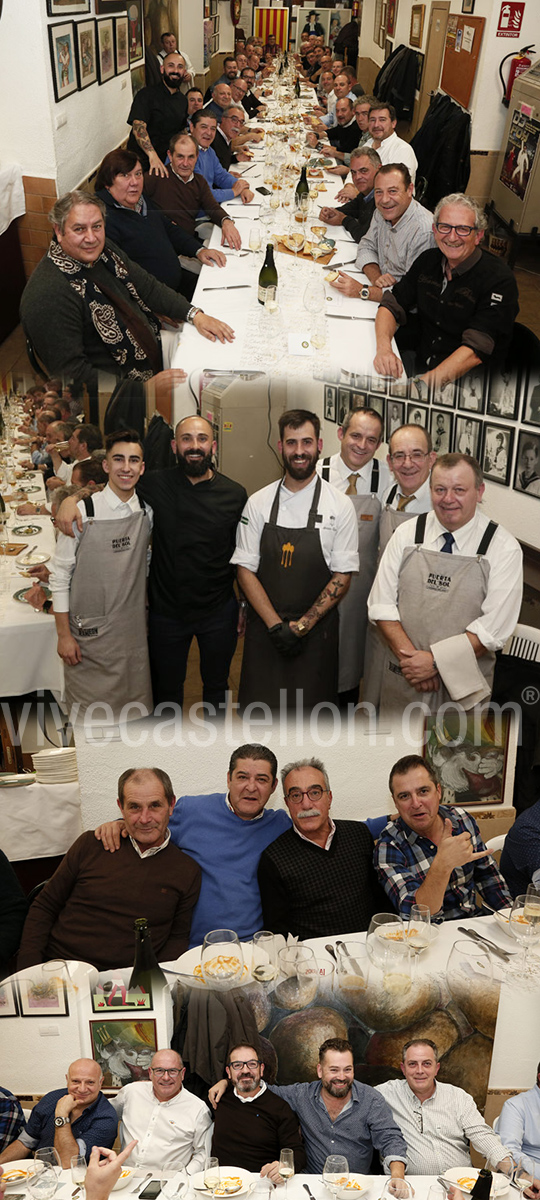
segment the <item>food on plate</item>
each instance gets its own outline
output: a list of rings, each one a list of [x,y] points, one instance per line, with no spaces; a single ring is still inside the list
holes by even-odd
[[[476,1177],[471,1177],[466,1176],[460,1177],[457,1181],[458,1187],[471,1191],[477,1181]]]
[[[231,1194],[242,1189],[243,1185],[243,1181],[241,1177],[235,1176],[228,1176],[221,1180],[219,1186],[211,1189],[214,1195],[219,1196]]]
[[[27,1171],[23,1169],[18,1168],[13,1170],[4,1171],[2,1176],[4,1184],[9,1184],[25,1180],[27,1175]]]
[[[213,977],[217,980],[230,978],[238,969],[240,964],[239,959],[235,956],[218,955],[214,958],[209,960],[205,965],[205,972],[207,976]],[[194,976],[198,979],[204,981],[203,977],[201,964],[196,964],[193,969]],[[248,973],[245,963],[241,977]]]

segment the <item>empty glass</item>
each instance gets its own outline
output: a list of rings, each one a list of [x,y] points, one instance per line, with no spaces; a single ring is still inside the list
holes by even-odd
[[[275,935],[268,931],[259,931],[253,935],[252,976],[263,983],[274,979],[277,973],[277,968]]]
[[[405,930],[402,918],[397,914],[384,913],[374,915],[370,923],[366,940],[366,945],[368,956],[375,966],[382,967],[389,941],[403,943]]]
[[[58,1176],[56,1171],[53,1166],[42,1161],[34,1160],[33,1164],[29,1167],[26,1178],[26,1187],[33,1200],[50,1200],[55,1194],[58,1184]]]
[[[330,1155],[326,1159],[324,1164],[322,1178],[325,1185],[333,1196],[338,1196],[340,1190],[346,1188],[349,1177],[349,1167],[347,1157],[340,1155]]]
[[[407,931],[407,943],[414,953],[419,954],[429,946],[431,938],[431,910],[427,905],[415,904],[411,908]]]

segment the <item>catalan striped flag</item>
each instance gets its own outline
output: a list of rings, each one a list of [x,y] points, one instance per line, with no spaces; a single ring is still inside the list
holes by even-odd
[[[277,44],[285,51],[287,47],[289,13],[287,8],[255,8],[253,12],[254,18],[254,36],[262,38],[265,46],[269,35],[275,35]]]

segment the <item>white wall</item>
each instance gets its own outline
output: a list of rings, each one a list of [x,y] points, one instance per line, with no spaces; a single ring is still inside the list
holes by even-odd
[[[496,150],[500,148],[507,111],[500,101],[502,92],[498,73],[498,64],[505,55],[524,45],[538,40],[538,8],[535,0],[526,0],[522,30],[518,38],[499,38],[495,36],[500,8],[500,0],[476,0],[474,17],[486,17],[481,51],[471,98],[470,108],[472,119],[472,150]],[[380,66],[384,60],[384,52],[373,40],[373,27],[375,0],[364,0],[360,47],[360,55],[371,59]],[[409,45],[410,21],[413,0],[399,0],[394,45],[404,44]],[[431,0],[427,0],[424,24],[423,43],[421,49],[425,54]],[[461,14],[461,0],[451,0],[450,13]]]
[[[45,178],[54,178],[56,174],[54,145],[49,113],[50,57],[43,53],[46,4],[34,0],[4,0],[0,29],[0,111],[2,115],[2,135],[0,143],[0,162],[3,166],[10,162],[19,163],[24,174]]]

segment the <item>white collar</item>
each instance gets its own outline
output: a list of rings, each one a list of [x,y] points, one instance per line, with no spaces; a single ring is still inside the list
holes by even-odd
[[[259,1099],[266,1089],[266,1083],[261,1079],[261,1085],[259,1090],[255,1095],[247,1096],[243,1096],[239,1094],[235,1086],[234,1093],[237,1099],[242,1103],[249,1103]]]
[[[293,822],[293,830],[301,839],[313,845],[318,845],[318,849],[329,850],[336,830],[335,824],[329,815],[330,832],[323,847],[314,842],[299,830]]]
[[[227,145],[230,145],[232,139],[228,138],[223,129],[221,125],[218,125],[217,129],[225,141],[226,141]]]
[[[194,178],[194,172],[191,173],[190,177],[186,180],[182,179],[173,169],[171,164],[169,164],[172,172],[179,181],[185,184],[191,182]]]
[[[141,851],[140,847],[133,837],[129,834],[129,839],[132,845],[141,859],[148,858],[158,853],[168,845],[171,835],[168,829],[166,836],[163,842],[158,847],[149,847],[146,851]]]
[[[247,818],[248,821],[251,822],[262,818],[265,810],[264,807],[262,811],[251,818]],[[227,793],[226,798],[226,803],[228,808],[232,812],[237,816],[234,809],[230,803],[229,799],[229,795]]]

